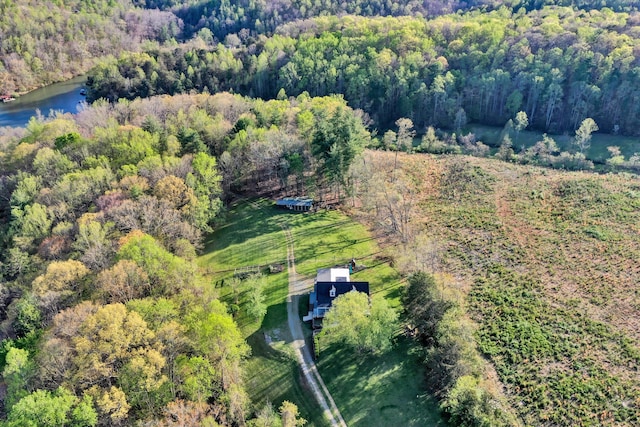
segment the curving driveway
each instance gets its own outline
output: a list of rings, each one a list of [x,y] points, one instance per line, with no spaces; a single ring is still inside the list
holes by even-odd
[[[292,338],[292,344],[295,350],[297,358],[305,378],[318,402],[323,409],[325,416],[330,422],[332,426],[346,427],[347,426],[341,414],[328,390],[325,385],[315,365],[310,348],[306,344],[301,324],[301,320],[298,311],[298,303],[301,296],[306,293],[306,287],[302,282],[298,281],[295,267],[294,240],[290,229],[285,225],[281,225],[287,241],[287,257],[289,284],[287,301],[288,323]]]

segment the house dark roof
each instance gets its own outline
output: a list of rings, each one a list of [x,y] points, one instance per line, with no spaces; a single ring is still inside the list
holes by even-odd
[[[330,307],[333,300],[338,296],[351,291],[354,289],[359,292],[363,292],[369,295],[369,282],[317,282],[314,286],[316,302],[316,307]],[[331,297],[331,289],[335,286],[335,295]]]

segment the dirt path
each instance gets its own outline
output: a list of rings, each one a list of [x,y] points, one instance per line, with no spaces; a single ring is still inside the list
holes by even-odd
[[[346,424],[333,400],[320,375],[313,360],[310,348],[306,344],[301,324],[301,320],[298,311],[298,302],[302,294],[306,293],[306,286],[302,282],[297,280],[297,276],[295,268],[294,241],[290,230],[284,224],[282,227],[286,237],[287,243],[287,251],[289,286],[289,290],[287,301],[288,323],[292,338],[292,344],[294,348],[304,376],[316,399],[323,409],[325,417],[329,420],[332,426],[337,426],[346,427]]]

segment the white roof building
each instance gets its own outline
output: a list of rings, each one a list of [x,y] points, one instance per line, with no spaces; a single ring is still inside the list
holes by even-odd
[[[347,268],[326,268],[324,269],[318,269],[317,271],[316,282],[350,282],[350,270]]]

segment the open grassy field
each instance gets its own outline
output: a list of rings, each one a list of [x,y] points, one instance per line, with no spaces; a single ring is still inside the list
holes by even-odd
[[[246,314],[246,289],[243,284],[235,294],[229,285],[234,274],[241,267],[263,266],[284,263],[286,256],[286,243],[280,224],[286,223],[294,236],[297,271],[300,279],[312,279],[317,269],[337,265],[344,265],[353,258],[365,268],[354,274],[353,279],[370,281],[374,297],[387,297],[391,304],[398,307],[403,283],[397,272],[390,267],[374,239],[363,226],[336,211],[322,211],[311,214],[299,214],[278,210],[266,199],[233,206],[227,215],[229,220],[206,240],[206,248],[198,262],[211,284],[218,287],[220,297],[229,304],[239,306],[236,319],[252,348],[252,355],[246,363],[247,389],[254,404],[259,405],[270,402],[277,407],[285,399],[296,403],[311,427],[328,425],[302,380],[292,352],[287,345],[290,340],[286,321],[287,269],[280,273],[266,275],[267,315],[259,323]],[[411,343],[401,339],[393,350],[379,357],[363,358],[347,349],[334,347],[321,349],[319,369],[329,389],[349,426],[383,425],[432,426],[441,425],[437,407],[432,399],[424,392],[423,373]],[[307,310],[303,303],[301,311]]]
[[[205,249],[198,263],[213,287],[217,287],[221,299],[231,306],[238,302],[239,309],[234,316],[252,350],[251,356],[245,363],[245,384],[253,404],[258,408],[267,403],[271,403],[277,409],[283,400],[289,400],[297,405],[302,416],[313,426],[328,426],[311,393],[303,383],[295,357],[286,344],[290,339],[287,323],[286,298],[288,291],[288,279],[286,269],[286,242],[280,223],[287,220],[289,213],[277,210],[266,200],[249,203],[242,203],[231,208],[223,225],[205,240]],[[230,284],[236,271],[256,267],[266,276],[265,292],[267,312],[263,320],[257,321],[247,314],[247,287],[243,284],[235,293]],[[267,265],[281,265],[285,267],[281,273],[268,274]]]
[[[400,161],[404,172],[411,177],[419,191],[414,209],[416,231],[428,236],[430,243],[438,248],[438,269],[456,278],[455,284],[466,296],[466,304],[478,327],[476,338],[479,348],[493,364],[509,401],[525,425],[640,425],[640,182],[637,176],[572,173],[510,164],[496,160],[459,156],[402,155]],[[385,162],[391,153],[370,152],[368,162]]]

